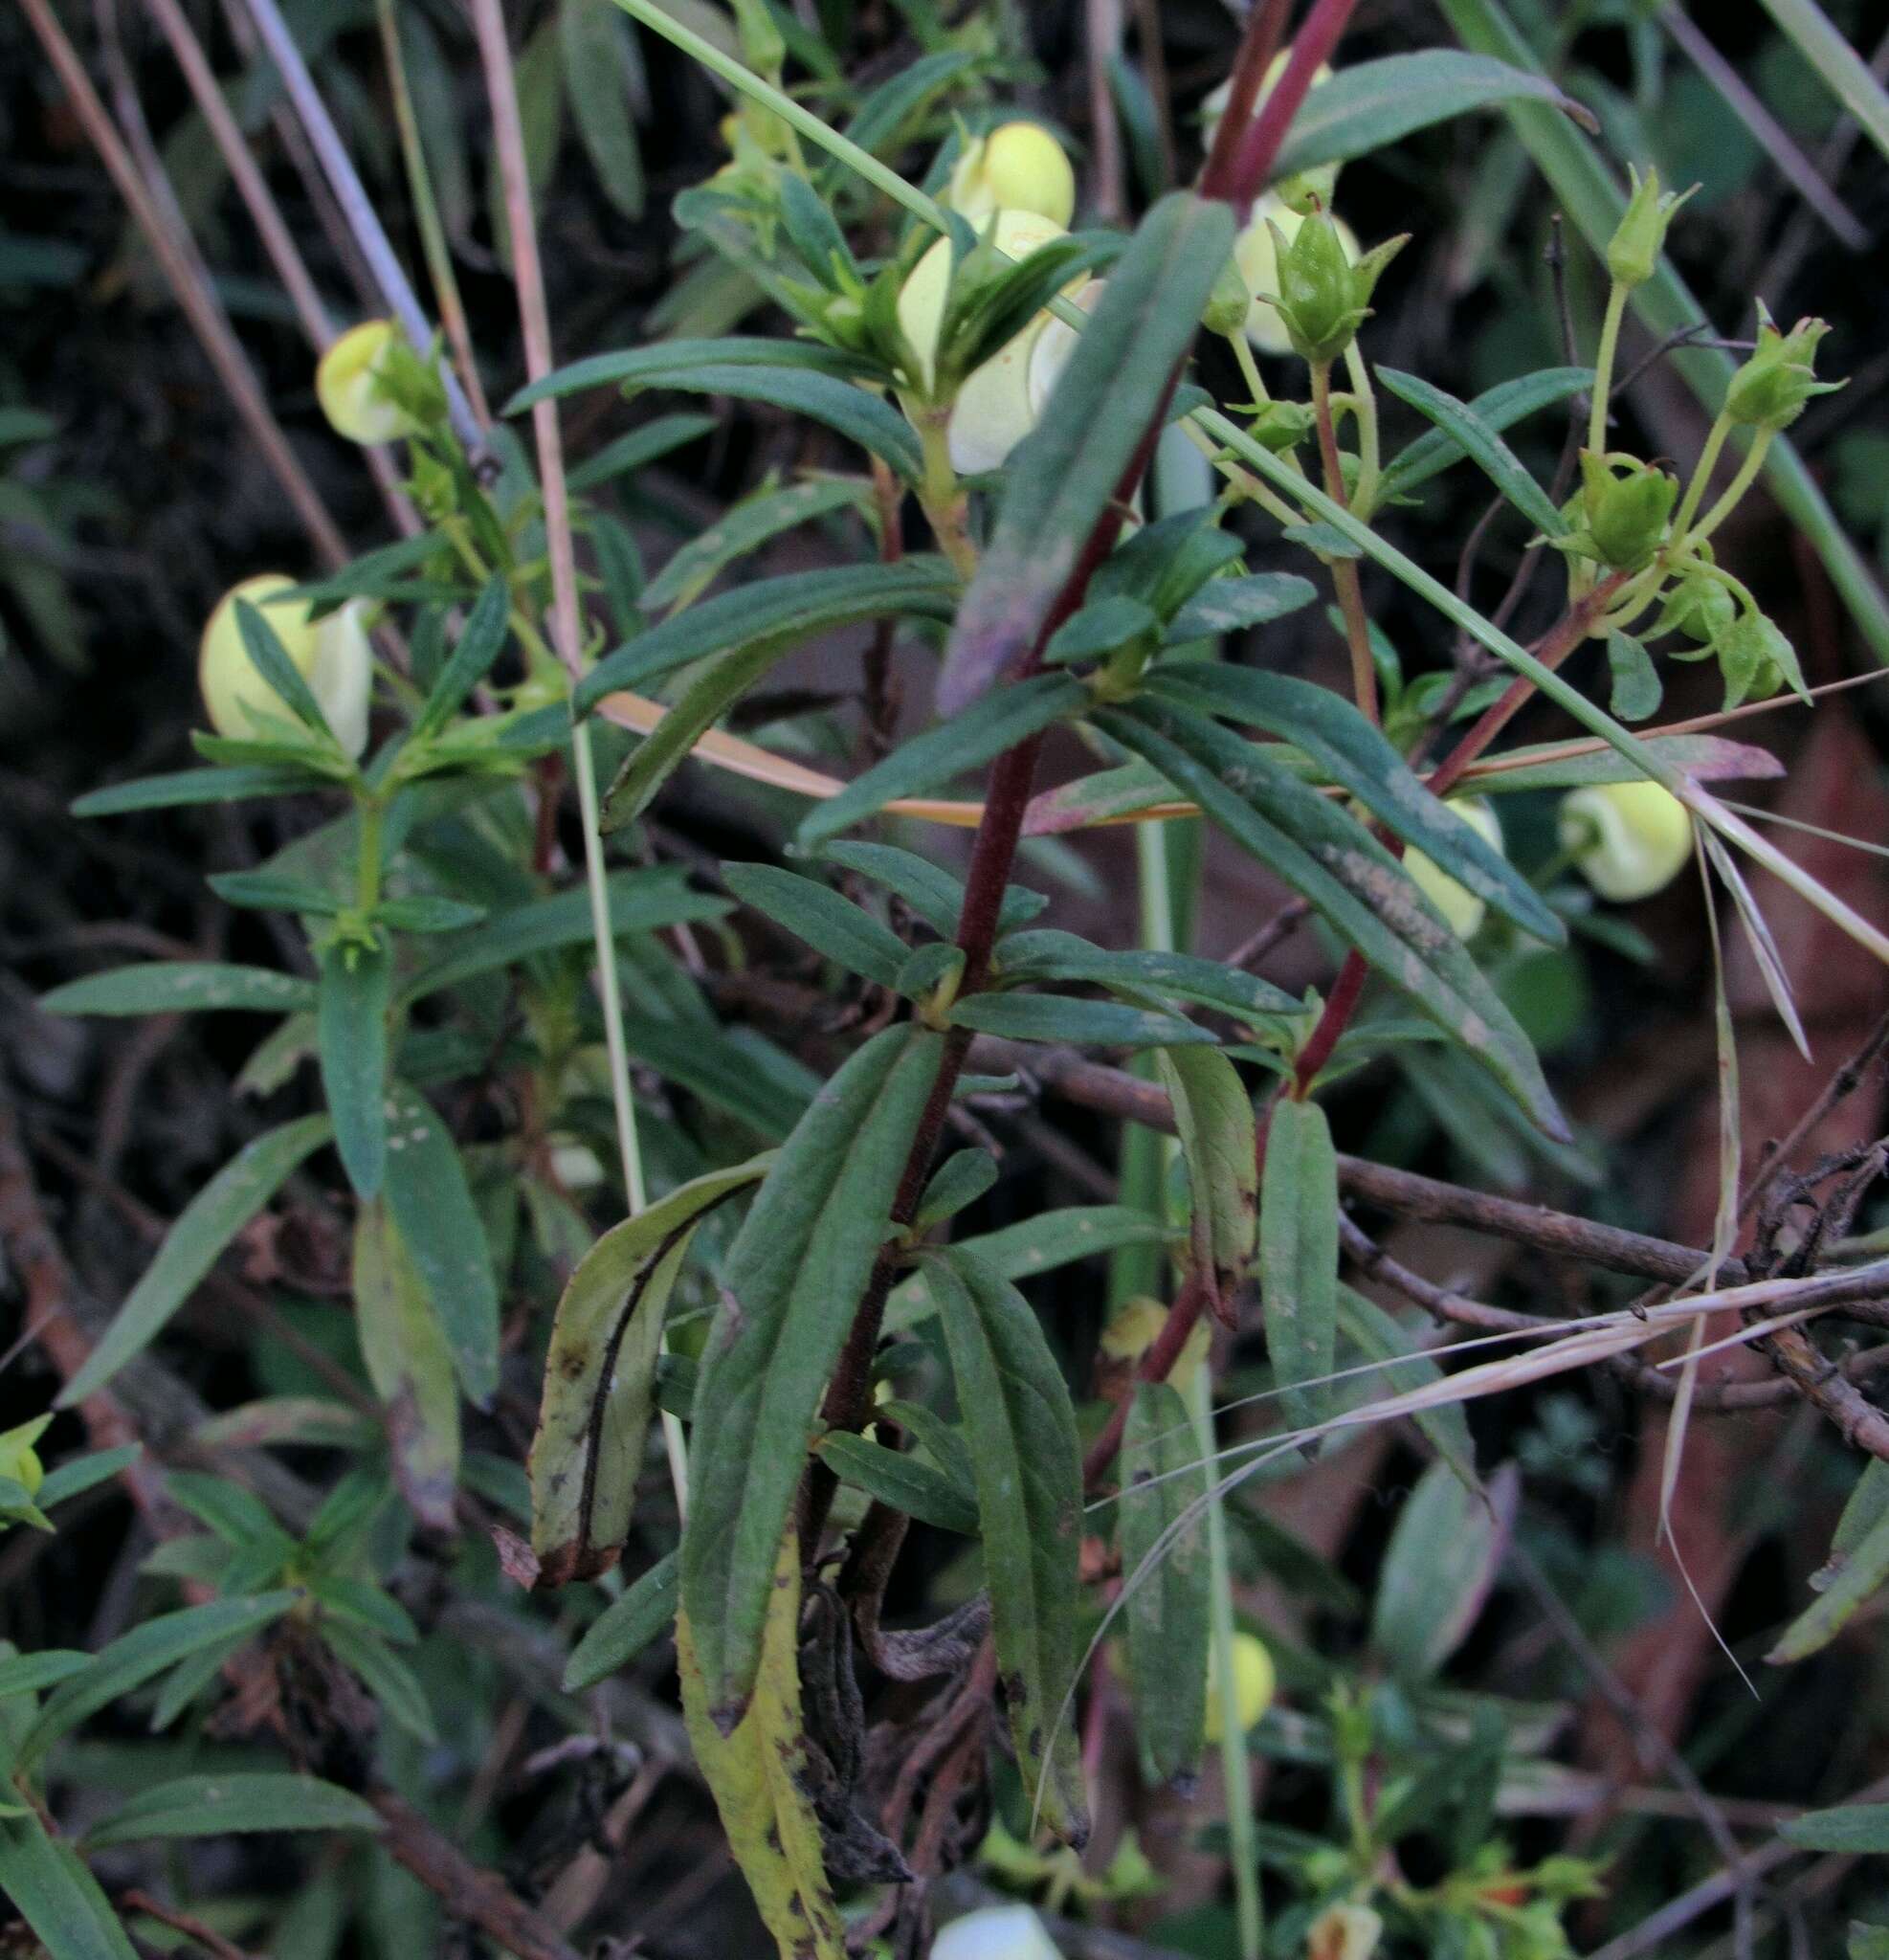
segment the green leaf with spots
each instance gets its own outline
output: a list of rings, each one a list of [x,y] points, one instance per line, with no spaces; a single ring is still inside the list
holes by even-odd
[[[1336,1342],[1339,1232],[1337,1164],[1326,1118],[1318,1103],[1282,1098],[1272,1108],[1267,1141],[1258,1225],[1259,1269],[1268,1352],[1287,1422],[1293,1429],[1311,1427],[1323,1419],[1330,1398],[1322,1381],[1333,1371]]]

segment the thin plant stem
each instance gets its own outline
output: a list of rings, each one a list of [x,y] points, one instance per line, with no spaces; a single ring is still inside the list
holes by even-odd
[[[415,296],[276,0],[242,0],[275,65],[348,227],[389,307],[414,346],[422,351],[433,344],[433,330]],[[449,370],[442,375],[454,430],[468,453],[477,458],[484,453],[484,434],[456,375]]]
[[[1724,492],[1712,508],[1692,529],[1685,542],[1696,545],[1707,541],[1729,517],[1751,486],[1763,464],[1772,437],[1770,430],[1761,430],[1755,437],[1738,471]]]
[[[1376,395],[1366,362],[1355,339],[1345,348],[1345,357],[1353,398],[1353,412],[1358,426],[1360,472],[1355,495],[1349,501],[1363,519],[1368,519],[1375,505],[1381,470],[1381,452]]]
[[[1220,1753],[1234,1893],[1240,1960],[1260,1960],[1264,1945],[1264,1920],[1246,1738],[1238,1718],[1233,1592],[1223,1498],[1215,1489],[1205,1503],[1205,1524],[1210,1573],[1210,1655],[1221,1713]],[[1196,1369],[1187,1393],[1201,1462],[1212,1462],[1216,1450],[1209,1370]]]
[[[506,204],[528,381],[538,381],[555,365],[514,72],[500,0],[473,0],[473,18],[484,71]],[[622,1171],[632,1215],[643,1210],[647,1197],[622,1019],[621,995],[609,906],[590,727],[577,721],[572,727],[573,770],[578,788],[595,953]],[[547,552],[553,590],[552,624],[557,652],[573,681],[582,671],[584,657],[581,610],[556,403],[547,398],[533,407]],[[687,1512],[686,1459],[678,1418],[664,1411],[663,1429],[678,1511]]]
[[[1671,536],[1676,545],[1684,541],[1716,467],[1731,427],[1728,418],[1722,412],[1714,421],[1703,443],[1692,477],[1671,523]]]
[[[197,276],[189,253],[172,233],[48,0],[20,0],[24,13],[50,59],[80,122],[104,164],[238,414],[310,536],[318,557],[331,570],[339,570],[351,557],[344,541],[273,415],[247,356],[207,285]]]
[[[475,416],[482,426],[492,419],[478,370],[466,317],[411,100],[400,40],[394,0],[376,0],[376,9],[399,139],[422,250],[442,323]]]
[[[1379,720],[1378,692],[1367,622],[1356,562],[1348,558],[1333,558],[1329,566],[1345,626],[1350,656],[1353,693],[1360,711],[1373,724]],[[1327,493],[1341,506],[1347,503],[1333,415],[1329,362],[1312,363],[1311,377],[1322,462]]]
[[[1590,402],[1587,448],[1596,456],[1605,455],[1611,379],[1629,289],[1616,280],[1610,290],[1595,364],[1595,377]]]

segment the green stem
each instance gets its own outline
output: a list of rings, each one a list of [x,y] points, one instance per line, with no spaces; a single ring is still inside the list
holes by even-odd
[[[1375,504],[1381,468],[1381,457],[1377,402],[1367,368],[1355,340],[1345,349],[1347,373],[1352,385],[1353,410],[1359,432],[1360,473],[1355,496],[1349,501],[1362,519],[1369,519]]]
[[[1239,1960],[1261,1960],[1264,1943],[1264,1922],[1246,1738],[1239,1723],[1232,1582],[1223,1501],[1216,1492],[1208,1501],[1205,1519],[1210,1570],[1211,1624],[1211,1662],[1221,1713],[1220,1752],[1235,1901]],[[1187,1393],[1202,1463],[1212,1463],[1216,1451],[1209,1369],[1196,1368]]]
[[[1270,405],[1271,397],[1258,369],[1249,340],[1243,330],[1225,336],[1231,344],[1244,382],[1250,392],[1252,403],[1256,409],[1263,409]]]
[[[1750,487],[1763,464],[1772,439],[1772,431],[1761,430],[1756,435],[1744,460],[1724,493],[1701,521],[1691,531],[1685,542],[1695,545],[1707,541],[1731,514]]]
[[[1379,720],[1378,689],[1357,563],[1349,558],[1333,558],[1329,567],[1344,621],[1350,657],[1354,696],[1360,711],[1374,724]],[[1329,361],[1311,366],[1311,378],[1322,460],[1327,494],[1337,504],[1347,504],[1333,412]]]
[[[923,468],[916,495],[944,554],[967,584],[975,574],[978,557],[968,530],[968,501],[950,457],[948,436],[950,403],[906,404],[906,412],[921,439]]]
[[[1619,335],[1630,289],[1616,280],[1610,291],[1595,365],[1595,379],[1591,397],[1587,448],[1597,456],[1605,454],[1611,389]]]
[[[378,795],[365,793],[358,796],[357,903],[364,913],[371,912],[379,902],[383,870],[383,850],[385,805]]]
[[[1703,445],[1693,475],[1671,524],[1669,552],[1676,553],[1681,547],[1718,461],[1731,426],[1726,416],[1722,412],[1713,423]]]

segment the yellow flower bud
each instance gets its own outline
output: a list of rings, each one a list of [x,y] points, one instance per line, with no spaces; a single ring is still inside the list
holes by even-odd
[[[1111,1362],[1137,1363],[1157,1339],[1167,1319],[1167,1306],[1148,1296],[1136,1296],[1123,1303],[1107,1323],[1099,1343],[1102,1355]],[[1181,1392],[1186,1392],[1211,1345],[1211,1329],[1204,1320],[1196,1323],[1168,1373],[1167,1382]]]
[[[1585,787],[1570,792],[1563,801],[1559,822],[1560,841],[1600,897],[1619,903],[1636,901],[1659,891],[1677,876],[1693,855],[1691,815],[1684,806],[1661,786],[1648,780]]]
[[[1074,214],[1076,188],[1072,167],[1056,139],[1035,122],[1011,122],[968,142],[953,170],[944,201],[977,227],[995,210],[1029,212],[1065,228]]]
[[[1000,467],[1033,424],[1041,404],[1032,402],[1031,356],[1050,316],[1044,312],[961,383],[947,429],[952,466],[962,473],[978,474]],[[949,239],[940,238],[921,258],[900,291],[898,306],[900,324],[921,362],[923,384],[931,384],[948,295],[952,264]],[[992,236],[997,248],[1017,261],[1064,234],[1063,226],[1031,212],[1006,210],[996,212]],[[1048,385],[1042,386],[1039,398],[1047,399]]]
[[[1269,225],[1276,226],[1289,247],[1305,219],[1276,190],[1265,193],[1255,203],[1249,222],[1235,242],[1234,256],[1252,300],[1246,326],[1247,337],[1264,352],[1281,356],[1292,352],[1292,342],[1285,325],[1274,305],[1257,295],[1278,295],[1280,286],[1277,242]],[[1341,218],[1330,219],[1349,263],[1356,265],[1363,256],[1357,236]]]
[[[215,732],[233,739],[255,739],[262,732],[250,710],[293,721],[292,711],[257,671],[249,657],[235,611],[237,600],[246,601],[263,613],[292,663],[306,680],[342,748],[352,757],[366,749],[372,670],[363,603],[355,600],[317,623],[306,601],[280,597],[297,583],[283,573],[263,573],[245,580],[223,596],[208,620],[200,644],[199,683],[211,724]]]
[[[948,1924],[938,1934],[930,1949],[931,1960],[1060,1960],[1058,1949],[1054,1946],[1035,1912],[1025,1904],[981,1908]]]
[[[1230,97],[1232,82],[1231,77],[1204,98],[1201,106],[1204,146],[1211,149]],[[1292,50],[1289,46],[1278,50],[1268,68],[1255,100],[1256,116],[1281,77],[1290,59]],[[1332,78],[1333,71],[1328,63],[1321,63],[1312,79],[1311,88],[1315,89]]]
[[[21,1485],[29,1496],[36,1495],[43,1481],[44,1470],[34,1445],[52,1420],[51,1414],[40,1416],[0,1434],[0,1476]]]
[[[1487,902],[1444,872],[1423,852],[1411,848],[1404,858],[1405,868],[1423,894],[1431,901],[1458,938],[1468,940],[1474,937],[1485,919]],[[1500,853],[1504,847],[1500,820],[1489,801],[1478,796],[1452,800],[1445,806]]]
[[[1367,1905],[1340,1904],[1328,1908],[1316,1919],[1307,1933],[1306,1960],[1372,1960],[1384,1930],[1381,1916]]]
[[[1256,1637],[1241,1632],[1233,1635],[1233,1647],[1235,1710],[1242,1734],[1251,1730],[1273,1703],[1277,1682],[1276,1671],[1268,1649]],[[1208,1744],[1218,1744],[1223,1736],[1223,1716],[1215,1667],[1209,1665],[1205,1733]]]
[[[390,321],[375,320],[360,323],[340,337],[322,356],[316,375],[317,395],[329,425],[344,438],[365,445],[378,444],[415,433],[417,425],[382,389],[379,377],[389,352],[398,340],[399,330]]]

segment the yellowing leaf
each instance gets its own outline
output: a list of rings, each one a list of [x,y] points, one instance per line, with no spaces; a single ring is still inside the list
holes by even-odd
[[[696,1759],[713,1795],[730,1844],[767,1927],[776,1939],[781,1960],[844,1960],[843,1927],[825,1876],[821,1830],[808,1795],[797,1656],[801,1575],[797,1542],[791,1531],[782,1543],[764,1630],[760,1664],[751,1701],[742,1720],[724,1737],[711,1716],[709,1689],[696,1652],[692,1627],[685,1610],[677,1615],[677,1644],[685,1723]]]

